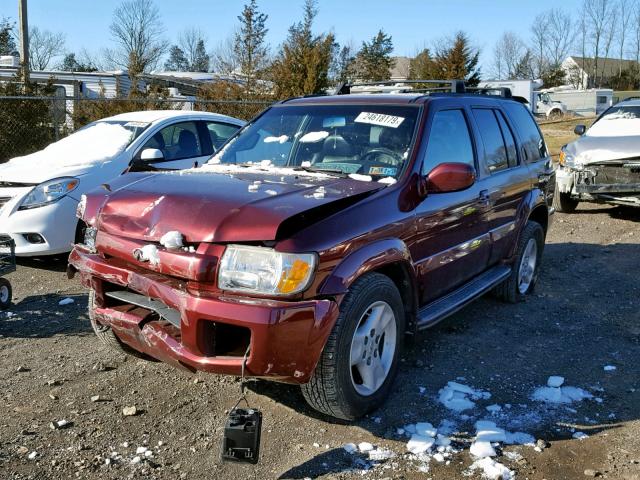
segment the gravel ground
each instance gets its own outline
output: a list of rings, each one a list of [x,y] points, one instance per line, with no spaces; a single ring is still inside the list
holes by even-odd
[[[376,478],[431,479],[481,478],[480,472],[468,473],[472,459],[468,450],[475,420],[487,417],[503,427],[531,433],[545,449],[514,445],[499,450],[498,460],[514,472],[517,479],[578,479],[593,476],[614,479],[640,479],[640,320],[638,312],[640,212],[592,205],[582,207],[575,215],[557,215],[549,235],[539,287],[525,303],[509,306],[487,296],[419,337],[406,350],[394,393],[383,408],[367,418],[350,425],[334,423],[308,409],[296,387],[262,382],[251,383],[248,400],[264,414],[261,460],[257,466],[231,465],[219,462],[219,445],[226,411],[237,401],[239,386],[237,378],[186,374],[163,364],[116,357],[103,349],[91,332],[85,309],[87,297],[77,281],[68,281],[64,274],[65,260],[21,261],[17,272],[10,275],[17,299],[10,315],[0,313],[0,396],[3,408],[0,424],[0,479],[81,478],[117,479],[126,478]],[[425,420],[437,426],[442,419],[454,420],[458,426],[454,444],[459,451],[444,462],[415,460],[406,455],[407,438],[398,434],[397,427]],[[529,398],[536,387],[544,385],[551,374],[565,376],[567,385],[584,388],[598,398],[552,408]],[[459,377],[461,382],[492,393],[461,417],[437,402],[439,388]],[[363,454],[349,454],[341,448],[346,442],[366,442],[392,450],[396,457],[384,462],[369,462]],[[491,404],[502,404],[503,410],[492,416],[485,408]],[[51,428],[51,421],[70,421],[66,428]],[[123,416],[122,409],[136,406],[135,416]],[[68,297],[76,302],[60,307],[57,302]],[[577,430],[589,436],[581,440],[571,438]],[[605,372],[604,365],[617,367]]]

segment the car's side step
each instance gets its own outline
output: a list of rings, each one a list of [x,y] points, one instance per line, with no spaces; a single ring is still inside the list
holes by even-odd
[[[506,279],[511,274],[511,270],[510,266],[500,265],[490,269],[456,290],[437,300],[423,307],[418,311],[417,326],[418,329],[424,329],[432,326],[456,312],[466,305],[490,290]]]
[[[134,305],[154,311],[161,317],[178,328],[180,328],[181,317],[179,311],[169,307],[160,301],[149,298],[145,296],[128,291],[110,291],[105,293],[106,296]]]

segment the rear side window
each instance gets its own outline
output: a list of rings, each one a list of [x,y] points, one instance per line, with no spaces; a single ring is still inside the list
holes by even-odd
[[[499,122],[503,137],[505,143],[509,166],[512,167],[517,165],[518,161],[517,156],[517,152],[515,140],[510,128],[507,123],[502,112],[496,110],[494,112]]]
[[[429,134],[425,158],[423,164],[422,173],[426,175],[439,164],[449,162],[459,162],[468,164],[475,167],[473,148],[467,123],[465,119],[463,111],[459,109],[445,110],[435,113]]]
[[[540,159],[548,156],[545,144],[535,121],[526,107],[521,104],[513,102],[504,102],[503,106],[518,132],[521,139],[526,161],[530,162],[534,162]]]
[[[488,169],[491,173],[505,169],[509,167],[507,151],[500,126],[493,110],[489,109],[473,109],[473,114],[476,120],[485,149],[485,163]]]

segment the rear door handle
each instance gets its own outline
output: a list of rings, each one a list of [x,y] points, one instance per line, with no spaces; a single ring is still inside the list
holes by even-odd
[[[488,190],[481,190],[479,194],[478,201],[481,205],[486,207],[490,206],[491,202],[490,194]]]

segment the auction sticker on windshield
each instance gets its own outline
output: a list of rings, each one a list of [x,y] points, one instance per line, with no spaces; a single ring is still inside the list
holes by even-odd
[[[382,126],[386,127],[397,128],[401,125],[405,118],[403,117],[377,113],[367,112],[361,112],[355,120],[355,122],[364,123]]]

